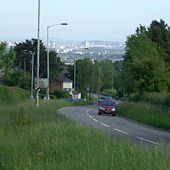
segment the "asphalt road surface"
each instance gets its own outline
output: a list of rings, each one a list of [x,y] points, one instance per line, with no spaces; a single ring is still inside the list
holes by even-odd
[[[158,145],[161,143],[170,144],[170,131],[166,131],[158,129],[152,127],[137,123],[138,122],[133,121],[117,116],[115,117],[111,115],[98,115],[98,113],[97,106],[93,105],[94,106],[69,107],[63,108],[59,110],[59,112],[72,120],[78,122],[83,125],[100,130],[116,138],[126,138],[135,142],[136,143],[141,143],[154,145]]]

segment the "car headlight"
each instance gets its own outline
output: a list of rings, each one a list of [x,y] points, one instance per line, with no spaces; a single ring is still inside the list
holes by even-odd
[[[115,111],[117,109],[113,108],[112,111]]]

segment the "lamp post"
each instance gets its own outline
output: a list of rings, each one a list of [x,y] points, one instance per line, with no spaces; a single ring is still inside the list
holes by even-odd
[[[40,90],[39,83],[39,65],[40,51],[40,0],[38,0],[38,22],[37,37],[37,79],[36,94],[36,102],[37,108],[39,105],[39,88]]]
[[[49,78],[50,80],[49,75],[49,29],[52,27],[59,25],[69,25],[66,23],[61,23],[59,24],[55,24],[48,26],[47,27],[47,78],[48,84],[46,94],[46,99],[49,100],[50,99],[49,96]]]
[[[32,100],[34,98],[33,95],[33,90],[34,76],[34,60],[35,52],[30,51],[26,50],[24,50],[22,51],[28,54],[29,52],[31,55],[31,92],[30,99]],[[24,69],[26,75],[26,60],[24,60]]]

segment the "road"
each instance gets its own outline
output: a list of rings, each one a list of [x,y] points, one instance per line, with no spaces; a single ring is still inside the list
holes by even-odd
[[[158,145],[161,143],[166,143],[170,144],[170,131],[165,131],[157,129],[152,127],[137,123],[137,122],[126,119],[118,116],[114,117],[110,115],[98,115],[98,113],[97,106],[93,105],[93,106],[72,107],[68,107],[60,109],[59,112],[63,115],[81,124],[86,126],[95,128],[104,132],[116,138],[118,137],[122,138],[126,138],[135,142],[136,143],[144,143],[154,145]]]

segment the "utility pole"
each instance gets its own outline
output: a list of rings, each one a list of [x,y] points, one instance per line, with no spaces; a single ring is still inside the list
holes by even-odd
[[[98,85],[98,100],[100,97],[100,65],[99,67],[99,72]]]
[[[37,38],[37,80],[36,95],[36,104],[38,108],[39,106],[39,88],[40,90],[39,83],[39,69],[40,65],[39,67],[40,52],[40,0],[38,0],[38,23]]]
[[[30,99],[32,100],[34,98],[33,95],[33,91],[34,77],[34,57],[35,53],[33,52],[34,53],[30,52],[32,56],[32,63],[31,61],[32,66],[32,70],[31,83],[31,94]]]
[[[74,60],[74,91],[76,91],[76,60]]]

